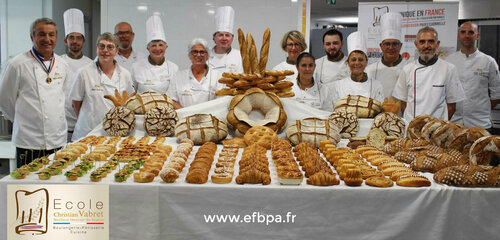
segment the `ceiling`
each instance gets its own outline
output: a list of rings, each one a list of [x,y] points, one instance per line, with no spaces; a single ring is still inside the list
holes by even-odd
[[[336,0],[336,5],[330,5],[326,3],[326,0],[311,0],[311,28],[321,28],[322,25],[334,24],[349,25],[358,24],[355,22],[347,23],[337,18],[342,18],[349,17],[354,18],[358,16],[358,3],[363,2],[410,2],[403,0],[386,0],[380,1],[374,0],[370,1],[364,0]],[[432,2],[432,0],[412,0],[412,2]]]

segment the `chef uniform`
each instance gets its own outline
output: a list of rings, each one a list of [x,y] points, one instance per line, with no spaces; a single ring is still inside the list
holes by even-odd
[[[76,114],[73,108],[71,98],[69,95],[74,78],[78,69],[90,64],[94,62],[91,59],[83,55],[78,59],[74,59],[70,57],[66,54],[61,56],[67,63],[69,67],[69,75],[67,87],[65,90],[66,96],[66,100],[65,107],[66,117],[68,128],[68,140],[70,140],[77,120]],[[64,18],[65,36],[67,36],[71,33],[80,33],[85,38],[84,23],[84,16],[81,10],[72,8],[65,11],[63,15]]]
[[[331,84],[332,96],[334,104],[340,99],[349,95],[360,95],[374,99],[378,101],[382,102],[384,98],[383,95],[383,89],[381,83],[370,78],[363,82],[357,82],[351,79],[351,75],[339,81],[335,81]],[[364,37],[361,32],[357,31],[350,34],[347,39],[348,45],[348,49],[349,55],[352,51],[356,50],[363,51],[366,55],[366,45]]]
[[[210,50],[208,62],[209,68],[222,72],[232,72],[243,73],[243,66],[240,51],[236,49],[232,48],[228,53],[220,54],[215,53],[215,47]],[[228,6],[220,7],[216,10],[215,21],[216,19],[216,32],[227,32],[233,34],[234,18],[234,11],[232,7]]]
[[[129,57],[127,58],[126,58],[118,53],[115,57],[115,59],[118,63],[121,66],[131,72],[132,66],[135,62],[140,60],[146,57],[146,53],[145,55],[143,52],[136,50],[133,49]]]
[[[330,61],[328,60],[327,56],[324,56],[316,60],[315,79],[319,82],[326,85],[331,86],[335,82],[350,76],[350,71],[348,65],[346,64],[347,56],[345,56],[340,60],[336,62]]]
[[[6,119],[13,121],[13,134],[12,139],[17,148],[18,162],[18,168],[22,164],[31,162],[31,159],[38,157],[40,153],[45,154],[50,154],[53,150],[61,147],[66,144],[67,126],[65,115],[65,94],[64,90],[68,84],[69,72],[67,63],[59,56],[54,53],[50,61],[46,61],[32,48],[30,51],[20,54],[8,61],[7,65],[3,74],[0,90],[0,108]],[[19,161],[20,149],[27,150],[31,150],[27,154],[22,163]],[[34,148],[41,151],[33,151]]]
[[[225,85],[218,82],[218,81],[222,76],[222,72],[217,71],[209,68],[206,74],[199,83],[193,74],[191,68],[183,70],[176,73],[166,94],[181,105],[181,106],[186,107],[197,104],[205,102],[212,100],[216,98],[215,92],[225,87]]]
[[[384,92],[384,97],[390,99],[395,85],[398,79],[399,75],[403,68],[408,62],[408,61],[400,56],[400,60],[393,66],[388,66],[382,62],[382,58],[366,67],[365,71],[368,75],[368,77],[380,82],[381,82]],[[381,17],[380,24],[381,38],[381,42],[387,39],[396,39],[402,42],[401,33],[402,19],[402,15],[398,13],[392,12],[388,12]]]
[[[129,94],[134,92],[131,75],[126,69],[115,63],[115,68],[111,79],[109,79],[107,75],[103,73],[97,63],[98,59],[96,59],[96,62],[81,69],[76,76],[75,80],[71,89],[71,96],[73,101],[82,101],[82,103],[78,119],[76,123],[72,139],[74,141],[84,137],[97,126],[102,123],[106,113],[112,108],[114,107],[113,102],[103,97],[106,95],[115,95],[115,88],[121,93],[126,90]]]
[[[455,65],[461,83],[465,92],[466,99],[462,102],[458,102],[456,106],[456,111],[452,118],[453,122],[462,124],[468,127],[481,127],[487,129],[492,127],[490,118],[491,110],[491,104],[490,100],[500,99],[500,77],[498,71],[498,66],[493,58],[477,50],[468,56],[460,51],[454,53],[447,57],[447,61]]]
[[[133,64],[131,73],[133,77],[134,86],[138,94],[149,91],[153,92],[164,93],[168,90],[172,77],[179,69],[177,65],[165,58],[164,62],[160,65],[154,65],[149,62],[149,57],[146,57]],[[160,16],[155,14],[148,19],[146,23],[147,42],[149,43],[154,40],[160,40],[166,43],[166,39],[161,18]]]
[[[436,57],[427,64],[420,60],[420,58],[407,64],[401,72],[393,92],[393,96],[398,99],[406,102],[406,107],[403,116],[409,123],[416,116],[428,114],[440,119],[448,120],[448,116],[447,103],[455,103],[465,100],[465,93],[459,80],[456,67],[450,63]]]
[[[333,107],[334,105],[332,101],[332,97],[328,87],[322,87],[322,85],[316,82],[310,87],[304,90],[300,88],[300,85],[297,79],[292,87],[292,92],[294,92],[295,96],[291,98],[299,102],[310,106],[314,108],[323,110],[328,111],[333,111]]]

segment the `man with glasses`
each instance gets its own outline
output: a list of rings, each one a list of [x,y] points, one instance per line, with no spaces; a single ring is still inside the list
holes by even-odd
[[[35,158],[50,154],[65,145],[67,141],[67,125],[65,115],[65,88],[69,78],[67,62],[53,52],[57,41],[57,30],[56,23],[50,18],[41,18],[34,21],[31,25],[30,33],[33,46],[29,51],[20,54],[9,60],[3,73],[0,88],[0,110],[8,120],[13,121],[14,125],[12,140],[16,146],[17,167],[30,162]]]
[[[115,27],[115,35],[119,42],[119,49],[118,53],[115,58],[120,66],[124,67],[131,72],[133,63],[137,61],[146,57],[145,54],[132,48],[132,44],[134,40],[135,35],[130,24],[126,22],[119,22]]]
[[[460,50],[447,57],[448,61],[455,65],[458,72],[459,78],[464,88],[466,99],[457,104],[457,110],[452,119],[453,122],[459,123],[469,127],[480,127],[491,130],[492,125],[490,117],[491,111],[500,101],[500,82],[499,69],[495,59],[485,54],[477,49],[476,42],[479,37],[478,27],[476,23],[466,22],[460,26],[458,33],[458,39],[461,44]]]
[[[234,37],[233,33],[234,17],[234,11],[232,7],[228,6],[224,6],[217,9],[216,14],[216,31],[213,35],[213,39],[216,45],[210,51],[209,64],[208,64],[210,68],[223,72],[232,72],[243,73],[243,66],[240,51],[231,47]]]
[[[401,108],[404,118],[409,122],[417,116],[427,114],[443,120],[449,120],[455,112],[456,103],[465,100],[465,94],[457,74],[457,70],[454,65],[439,58],[437,52],[440,43],[437,31],[431,27],[424,27],[419,30],[414,44],[419,52],[419,58],[407,64],[400,73],[398,80],[393,91],[393,96],[402,101]]]
[[[346,63],[347,58],[342,51],[342,47],[344,46],[343,36],[341,32],[335,29],[331,29],[324,33],[323,38],[323,46],[325,50],[326,55],[316,60],[315,80],[323,84],[326,84],[331,86],[334,81],[342,80],[350,75],[348,67]]]
[[[380,22],[381,40],[383,41],[379,44],[383,54],[381,58],[376,62],[369,65],[365,70],[368,76],[368,77],[381,82],[384,93],[384,97],[390,99],[392,95],[392,92],[397,81],[400,73],[408,61],[399,54],[402,47],[401,36],[402,15],[394,12],[390,12],[383,15]]]
[[[65,11],[63,15],[64,19],[65,35],[64,43],[67,47],[67,53],[61,56],[68,64],[70,71],[69,83],[67,84],[68,88],[65,90],[66,94],[66,102],[65,106],[66,110],[66,118],[68,126],[68,141],[70,143],[77,118],[72,106],[72,103],[69,96],[70,88],[72,86],[73,78],[78,69],[94,62],[88,57],[83,55],[82,49],[85,42],[84,17],[83,12],[78,9],[72,8]]]

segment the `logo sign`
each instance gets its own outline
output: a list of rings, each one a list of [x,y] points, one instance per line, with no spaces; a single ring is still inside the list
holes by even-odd
[[[69,239],[76,240],[97,239],[104,240],[109,239],[109,190],[108,185],[8,185],[7,190],[7,240],[22,239]]]

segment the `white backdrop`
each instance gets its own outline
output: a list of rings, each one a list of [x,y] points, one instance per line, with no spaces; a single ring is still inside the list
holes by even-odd
[[[215,31],[215,11],[217,7],[229,5],[233,7],[235,12],[234,34],[239,27],[246,33],[250,32],[254,38],[259,53],[262,42],[262,36],[265,29],[270,26],[271,36],[269,59],[267,68],[270,69],[285,59],[286,53],[280,48],[280,42],[284,33],[291,30],[301,30],[299,12],[302,7],[302,1],[278,0],[253,0],[249,1],[235,0],[162,0],[146,0],[142,1],[130,0],[101,0],[101,32],[114,32],[114,27],[118,22],[125,21],[130,22],[136,35],[133,45],[134,49],[139,49],[146,52],[146,40],[145,25],[147,18],[155,12],[160,12],[165,29],[168,47],[166,57],[179,65],[180,69],[184,69],[191,65],[187,55],[187,46],[190,40],[196,37],[202,37],[208,41],[211,48],[214,44],[212,36]],[[232,44],[233,48],[239,49],[236,33]]]
[[[403,16],[403,26],[402,30],[403,38],[403,46],[401,50],[402,56],[408,59],[415,59],[418,55],[414,43],[418,30],[426,26],[434,27],[437,31],[440,42],[438,53],[442,58],[456,51],[458,20],[458,2],[436,3],[427,2],[423,3],[390,3],[386,2],[370,3],[364,2],[359,4],[358,13],[359,19],[358,30],[365,34],[369,59],[369,63],[374,62],[380,58],[382,54],[379,46],[380,40],[380,17],[387,12],[400,12]]]

